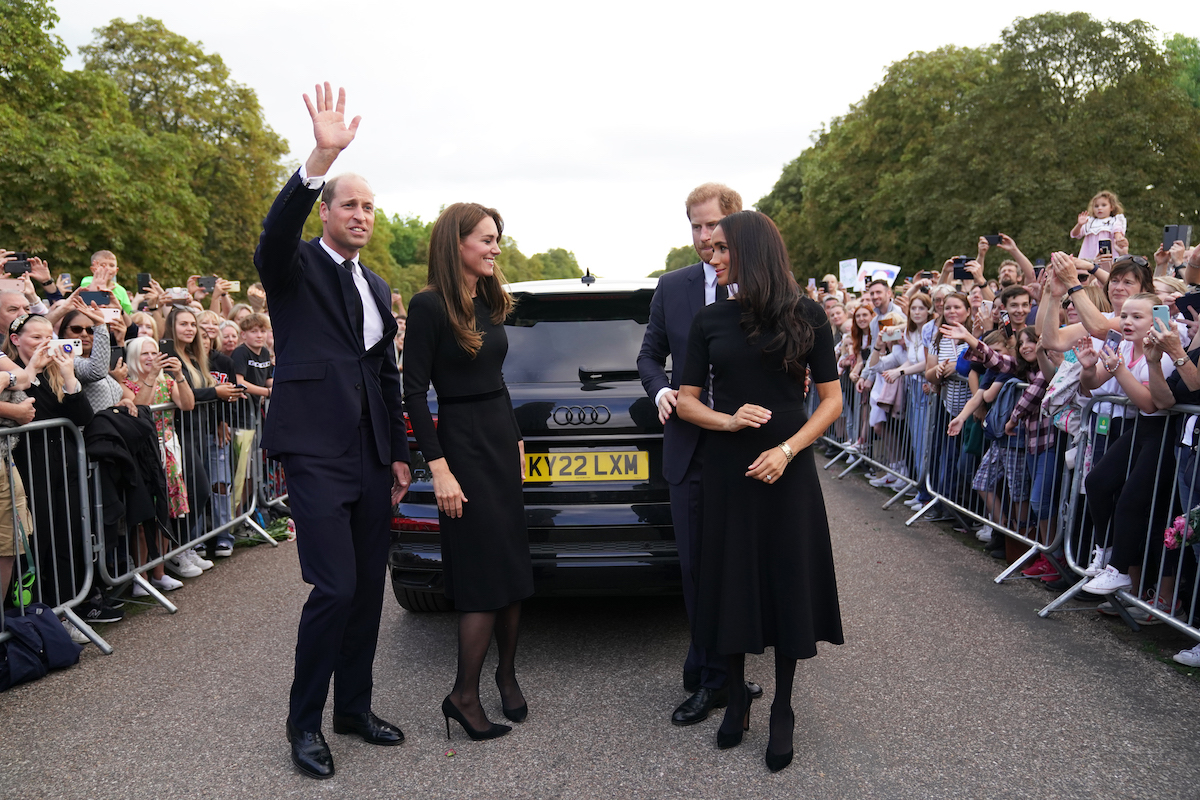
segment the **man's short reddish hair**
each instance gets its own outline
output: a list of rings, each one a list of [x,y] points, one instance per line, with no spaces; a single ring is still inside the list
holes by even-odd
[[[742,210],[742,199],[739,193],[723,184],[709,182],[696,187],[688,196],[685,205],[689,220],[691,208],[697,205],[705,203],[713,199],[717,199],[722,214],[726,216]]]

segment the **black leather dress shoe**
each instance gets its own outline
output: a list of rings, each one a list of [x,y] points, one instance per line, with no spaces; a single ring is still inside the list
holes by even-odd
[[[311,732],[296,730],[289,719],[287,726],[287,738],[291,745],[291,759],[300,771],[309,776],[318,779],[332,778],[335,772],[331,753],[320,731]]]
[[[379,718],[371,711],[354,714],[340,714],[335,712],[333,716],[333,729],[336,734],[354,734],[359,736],[365,741],[372,744],[387,746],[400,745],[404,740],[404,734],[398,727]]]
[[[690,672],[684,669],[683,676],[683,682],[684,690],[690,694],[695,692],[701,688],[701,675],[697,672]]]
[[[724,688],[715,690],[705,687],[701,687],[673,712],[671,722],[678,726],[686,726],[698,723],[707,718],[712,709],[724,707],[728,701],[727,692]]]
[[[745,683],[750,699],[758,699],[762,697],[763,693],[761,686],[753,682],[747,680]]]

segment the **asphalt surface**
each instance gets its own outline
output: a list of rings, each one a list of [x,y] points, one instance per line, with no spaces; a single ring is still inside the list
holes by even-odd
[[[773,673],[771,654],[748,657],[747,674],[766,689],[742,746],[723,752],[714,747],[719,715],[688,729],[671,726],[669,713],[684,697],[679,669],[689,636],[679,598],[535,600],[526,604],[518,669],[530,707],[529,720],[498,741],[471,743],[455,724],[448,743],[439,705],[454,680],[455,620],[453,614],[408,614],[386,600],[376,665],[375,710],[408,735],[402,747],[380,748],[327,731],[338,775],[322,783],[300,776],[289,762],[284,726],[296,621],[305,596],[293,544],[242,550],[171,596],[181,609],[174,617],[156,608],[101,630],[116,650],[107,658],[89,646],[77,667],[0,695],[0,798],[273,798],[277,797],[736,798],[1192,798],[1200,796],[1200,683],[1145,653],[1115,622],[1091,612],[1035,616],[1051,595],[1031,584],[994,585],[997,563],[932,523],[904,528],[902,513],[878,508],[885,496],[855,477],[839,482],[824,474],[847,643],[799,665],[794,702],[797,720],[794,764],[774,776],[763,765]],[[501,722],[498,693],[484,678],[485,708]]]

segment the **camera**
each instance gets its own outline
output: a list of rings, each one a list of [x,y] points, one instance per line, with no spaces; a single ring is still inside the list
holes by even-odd
[[[50,343],[51,349],[60,349],[65,353],[73,355],[82,355],[82,341],[79,339],[65,339],[53,338]]]
[[[953,267],[953,279],[956,281],[963,281],[972,280],[973,277],[965,265],[970,259],[966,256],[956,256],[952,259]]]
[[[197,282],[199,287],[207,292],[211,293],[215,290],[217,279],[215,276],[204,276],[199,278]]]
[[[996,235],[986,235],[983,237],[989,246],[997,246],[1002,242],[1002,237],[998,234]]]
[[[4,269],[7,274],[14,276],[22,275],[31,272],[28,253],[20,252],[11,254],[15,257],[15,260],[9,261],[4,265]]]

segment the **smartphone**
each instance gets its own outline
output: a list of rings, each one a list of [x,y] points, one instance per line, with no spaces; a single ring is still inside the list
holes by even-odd
[[[1006,310],[1001,310],[1000,317],[1001,323],[1006,337],[1011,338],[1014,333],[1009,314]]]
[[[210,293],[215,290],[217,279],[215,276],[203,276],[198,279],[197,283],[200,288]]]
[[[989,246],[998,246],[1002,240],[1002,236],[998,235],[986,235],[983,237]]]
[[[125,355],[125,350],[123,346],[113,346],[110,350],[110,359],[109,370],[111,371],[117,367],[118,361],[121,361]]]
[[[814,278],[809,278],[807,284],[809,290],[815,290],[816,286],[816,282]]]
[[[159,342],[159,351],[165,358],[178,358],[173,339],[161,339]]]
[[[237,293],[241,292],[240,280],[238,281],[229,281],[229,288],[228,290],[230,294]]]
[[[9,278],[0,278],[0,292],[12,292],[20,294],[24,294],[24,283],[20,280]]]
[[[145,272],[141,272],[137,274],[137,288],[138,292],[143,293],[150,290],[152,277],[151,273]]]
[[[119,321],[123,319],[123,311],[119,308],[105,307],[100,309],[105,323]]]
[[[1192,229],[1192,225],[1169,225],[1164,227],[1163,240],[1163,251],[1166,252],[1170,250],[1175,241],[1182,241],[1185,248],[1190,247]]]
[[[963,281],[972,280],[973,277],[966,266],[968,260],[965,256],[953,257],[953,279],[956,281]]]
[[[14,276],[25,274],[31,271],[31,267],[28,260],[28,253],[19,252],[12,254],[16,259],[8,262],[4,265],[4,271],[8,274]]]
[[[1112,252],[1112,241],[1109,239],[1102,239],[1098,241],[1098,256],[1111,256]]]
[[[1170,331],[1172,328],[1172,321],[1170,315],[1169,307],[1165,305],[1155,305],[1152,310],[1155,323],[1161,322],[1161,328],[1165,331]]]
[[[832,292],[830,282],[826,281],[820,281],[820,288],[822,292],[827,293]]]
[[[168,298],[176,300],[186,300],[190,299],[190,295],[188,291],[185,287],[173,287],[166,290],[165,293]]]
[[[985,300],[981,303],[981,308],[984,315],[990,316],[992,312],[994,306],[994,302]]]
[[[1045,266],[1044,263],[1039,263],[1034,265],[1035,280],[1040,280],[1045,270]]]
[[[936,274],[932,271],[927,270],[919,272],[917,276],[918,280],[929,280],[931,281],[936,279]]]
[[[78,296],[85,304],[89,305],[93,302],[100,306],[106,306],[111,302],[112,298],[111,292],[99,290],[86,290],[80,292]]]
[[[1105,341],[1105,345],[1109,347],[1114,352],[1119,352],[1120,345],[1124,340],[1123,335],[1117,331],[1110,330],[1107,335]]]
[[[66,287],[68,291],[72,290],[74,285],[72,275],[69,273],[62,273],[58,276],[58,280]]]
[[[1178,311],[1187,318],[1195,320],[1200,320],[1200,291],[1194,293],[1186,294],[1176,299],[1175,303]],[[1188,311],[1191,311],[1190,317]]]
[[[79,339],[63,339],[55,338],[50,341],[50,349],[60,349],[65,353],[77,356],[82,356],[82,341]]]

